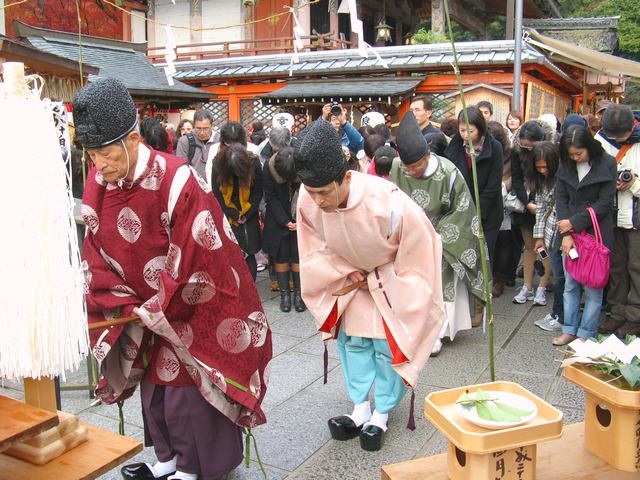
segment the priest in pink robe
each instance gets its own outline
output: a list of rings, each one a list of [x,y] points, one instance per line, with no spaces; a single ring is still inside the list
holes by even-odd
[[[352,413],[330,418],[329,427],[333,439],[346,440],[359,436],[362,449],[371,451],[381,449],[389,414],[399,403],[409,387],[413,388],[438,336],[444,317],[441,277],[442,246],[440,238],[422,210],[405,194],[392,184],[380,178],[347,170],[341,150],[339,138],[328,122],[317,121],[294,142],[296,171],[303,184],[299,194],[297,223],[302,292],[303,298],[325,339],[337,339],[345,382],[354,407]],[[376,409],[370,411],[369,394],[372,389]]]
[[[140,384],[147,444],[153,444],[158,461],[154,464],[138,463],[121,468],[124,479],[217,480],[233,469],[243,460],[242,428],[257,426],[267,420],[260,406],[266,392],[271,354],[271,335],[256,288],[231,229],[208,185],[183,160],[140,144],[136,108],[124,85],[114,78],[93,82],[79,92],[73,103],[77,137],[87,150],[93,165],[89,172],[81,210],[88,229],[83,248],[88,315],[90,324],[136,313],[140,321],[91,330],[92,351],[99,363],[101,376],[96,394],[107,405],[127,399]]]

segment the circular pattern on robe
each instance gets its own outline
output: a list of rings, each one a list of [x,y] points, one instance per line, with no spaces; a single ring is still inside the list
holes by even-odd
[[[441,228],[440,232],[441,238],[443,243],[448,244],[454,243],[458,240],[460,233],[460,229],[458,225],[452,224],[446,224]]]
[[[227,318],[220,323],[217,329],[216,335],[218,343],[224,351],[235,354],[240,353],[247,349],[251,342],[251,333],[249,328],[245,322],[238,318]]]
[[[470,199],[466,192],[464,192],[461,196],[461,197],[456,208],[457,212],[462,212],[467,211],[470,205]]]
[[[425,209],[429,206],[430,202],[430,195],[427,191],[420,189],[416,189],[411,192],[411,196],[412,200],[422,208]]]
[[[89,293],[90,289],[90,286],[92,278],[92,273],[89,269],[88,264],[86,260],[83,260],[81,266],[83,274],[83,292],[85,295]]]
[[[213,218],[211,214],[208,210],[202,210],[195,218],[192,225],[192,236],[198,245],[209,250],[214,250],[222,247],[222,242],[219,235]]]
[[[202,384],[202,377],[199,371],[195,366],[191,365],[185,365],[185,370],[186,368],[187,372],[193,381],[196,387],[200,388]]]
[[[140,186],[145,189],[150,190],[159,190],[160,187],[165,175],[166,167],[166,161],[161,155],[156,155],[154,160],[153,165],[146,177],[140,182]]]
[[[477,254],[475,250],[471,248],[469,248],[464,251],[461,256],[461,259],[467,267],[471,268],[475,267],[477,260]]]
[[[119,337],[119,342],[120,348],[122,355],[126,360],[131,361],[135,360],[139,350],[138,347],[132,339],[125,332]]]
[[[471,283],[471,287],[476,290],[483,291],[484,289],[484,280],[483,273],[482,271],[478,271],[478,273],[475,279],[473,279]]]
[[[460,279],[464,279],[466,276],[466,272],[465,267],[458,261],[456,261],[451,264],[452,269],[455,273]],[[445,265],[445,262],[443,262],[443,265]]]
[[[144,374],[144,370],[137,368],[132,368],[128,379],[125,385],[124,389],[132,388],[138,385],[142,379]]]
[[[114,259],[107,254],[106,253],[103,249],[102,250],[101,248],[100,253],[103,258],[119,276],[123,279],[125,279],[124,271],[120,264]]]
[[[162,212],[160,216],[160,222],[162,226],[165,230],[168,237],[170,237],[170,225],[168,212]]]
[[[479,220],[477,216],[474,216],[471,222],[471,230],[473,235],[477,237],[479,236],[479,230],[480,224]]]
[[[100,171],[96,170],[95,176],[95,180],[99,185],[104,187],[107,186],[107,183]]]
[[[441,181],[445,179],[445,174],[442,168],[437,168],[435,172],[433,174],[431,178],[436,181]]]
[[[117,227],[120,234],[127,242],[134,243],[139,239],[142,229],[141,221],[136,213],[130,207],[124,207],[118,215],[117,222]]]
[[[99,219],[97,214],[93,208],[86,204],[82,204],[81,209],[81,213],[83,220],[85,224],[91,231],[94,235],[98,232],[99,228]]]
[[[258,370],[256,370],[251,377],[249,387],[250,391],[254,394],[256,398],[260,397],[261,388],[261,384],[260,375]]]
[[[450,302],[454,300],[455,296],[455,291],[454,282],[448,282],[445,286],[443,290],[444,299]]]
[[[152,297],[146,302],[142,305],[142,307],[147,313],[152,314],[156,314],[161,312],[162,310],[162,306],[159,299],[157,295],[153,297]]]
[[[259,347],[263,346],[266,340],[268,329],[268,325],[266,317],[264,313],[260,311],[253,311],[248,317],[250,321],[251,341],[251,345],[254,347]]]
[[[191,327],[188,323],[182,322],[172,322],[171,325],[174,330],[187,349],[191,347],[194,337],[193,331]]]
[[[166,256],[158,256],[148,261],[145,265],[143,271],[143,277],[145,281],[149,286],[155,290],[159,289],[159,277],[160,273],[164,270],[166,260]]]
[[[181,260],[181,249],[177,245],[170,243],[169,246],[167,255],[166,260],[165,268],[169,274],[173,279],[177,279]]]
[[[238,243],[237,239],[227,218],[224,215],[223,220],[223,228],[226,235],[231,241],[237,244],[239,244]]]
[[[194,273],[190,276],[187,284],[183,287],[181,295],[184,302],[189,305],[194,305],[207,302],[212,299],[216,292],[214,281],[208,273],[203,271],[199,271]]]
[[[111,348],[109,344],[105,342],[101,342],[101,343],[95,345],[92,350],[94,356],[98,362],[102,362],[106,357]]]
[[[114,296],[121,297],[125,297],[129,296],[136,295],[135,291],[126,285],[116,285],[112,287],[111,287],[110,291]]]
[[[214,368],[212,368],[208,373],[209,378],[212,380],[213,384],[217,387],[225,394],[227,390],[227,384],[221,372]]]
[[[161,381],[168,382],[172,381],[178,376],[180,368],[180,363],[174,353],[168,348],[163,346],[159,350],[156,363],[156,372]]]
[[[238,272],[232,267],[230,267],[238,288],[240,288],[240,278]]]
[[[263,376],[263,381],[265,386],[268,386],[270,378],[271,364],[274,360],[272,358],[267,365],[264,368],[262,376]]]

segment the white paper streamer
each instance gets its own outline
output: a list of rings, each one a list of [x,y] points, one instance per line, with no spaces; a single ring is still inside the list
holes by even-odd
[[[348,6],[352,32],[356,33],[358,37],[358,51],[359,55],[366,58],[370,52],[374,54],[378,64],[382,65],[385,68],[389,68],[388,64],[383,60],[375,48],[364,41],[363,27],[363,23],[357,16],[357,9],[356,0],[348,0]]]
[[[303,49],[304,45],[301,37],[306,34],[304,30],[300,24],[293,7],[287,7],[292,15],[294,26],[293,31],[294,37],[294,41],[293,45],[294,49],[294,53],[292,55],[289,67],[289,76],[292,76],[293,72],[293,65],[299,62],[299,51]]]
[[[7,180],[0,192],[0,202],[3,206],[3,234],[0,240],[0,332],[0,377],[16,381],[22,377],[64,376],[65,370],[76,369],[88,351],[88,331],[83,289],[83,280],[73,208],[73,201],[50,103],[41,101],[36,90],[22,97],[0,95],[0,137],[7,159],[3,164],[3,172]],[[15,129],[16,122],[21,125],[30,125],[28,129]]]
[[[176,72],[176,68],[174,62],[177,58],[176,51],[177,46],[174,34],[171,25],[165,25],[166,42],[165,49],[165,60],[168,66],[164,67],[164,72],[167,79],[168,84],[172,86],[174,85],[173,77]]]

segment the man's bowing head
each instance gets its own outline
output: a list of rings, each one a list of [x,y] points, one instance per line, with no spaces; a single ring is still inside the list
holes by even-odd
[[[325,121],[316,121],[302,132],[293,142],[295,152],[294,157],[296,172],[308,193],[317,205],[325,212],[332,212],[339,208],[345,208],[349,194],[349,186],[351,179],[351,171],[347,169],[347,165],[342,151],[341,140],[337,133],[330,123]]]

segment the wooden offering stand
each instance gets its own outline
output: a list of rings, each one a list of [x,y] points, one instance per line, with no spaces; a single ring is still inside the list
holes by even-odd
[[[610,378],[589,367],[571,365],[564,368],[564,377],[568,380],[585,390],[586,396],[584,438],[584,447],[610,465],[617,469],[628,472],[640,472],[640,391],[620,388],[610,383]]]

